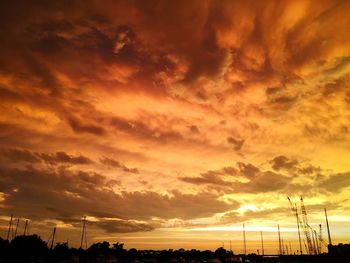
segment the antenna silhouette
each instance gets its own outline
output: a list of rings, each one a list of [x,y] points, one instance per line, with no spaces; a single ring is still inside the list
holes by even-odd
[[[314,254],[317,254],[316,248],[316,244],[314,234],[314,232],[311,228],[310,226],[311,237],[313,249]]]
[[[82,233],[81,240],[80,248],[84,247],[83,246],[83,243],[85,239],[85,247],[87,250],[87,241],[86,226],[86,216],[84,216],[83,223]]]
[[[19,224],[19,219],[18,217],[15,230],[14,237],[16,237],[17,236],[17,232]]]
[[[28,225],[28,220],[25,221],[24,234],[22,235],[26,236],[27,235],[29,226]]]
[[[243,224],[243,254],[246,254],[246,237],[245,228],[245,224]]]
[[[10,235],[12,228],[13,220],[13,216],[11,213],[10,221],[8,229],[7,238],[6,240],[9,241]]]
[[[328,220],[327,211],[325,207],[324,209],[325,213],[326,221],[328,236],[329,245],[333,245],[332,244],[331,238],[329,225]]]
[[[308,223],[307,214],[305,206],[303,200],[302,196],[300,199],[301,203],[302,214],[303,222],[304,233],[305,235],[308,247],[308,250],[309,254],[314,254],[315,252],[313,244],[313,238],[312,240],[313,232],[311,229],[311,237],[310,234],[310,228],[311,228]]]
[[[319,240],[320,240],[319,244],[320,242],[319,247],[319,253],[322,253],[322,243],[324,243],[322,231],[322,226],[323,225],[319,224]]]
[[[278,225],[278,230],[279,244],[279,253],[281,256],[282,252],[282,245],[281,241],[280,228],[279,223]]]
[[[293,254],[292,249],[291,242],[289,240],[289,246],[290,254]]]
[[[298,209],[296,204],[295,202],[294,207],[289,197],[287,196],[290,206],[292,212],[295,213],[297,224],[298,233],[299,243],[300,254],[302,255],[303,253],[301,237],[300,230],[300,225],[301,223],[299,218]]]
[[[263,236],[263,232],[262,231],[260,232],[261,236],[261,243],[262,251],[262,255],[264,255],[264,247]]]
[[[51,234],[47,243],[49,244],[50,242],[50,248],[52,251],[54,244],[54,243],[56,232],[56,227],[54,227],[53,230],[52,234]]]
[[[315,249],[317,252],[317,254],[320,254],[320,248],[319,250],[320,244],[320,242],[317,235],[317,231],[315,230],[313,230],[315,239]]]

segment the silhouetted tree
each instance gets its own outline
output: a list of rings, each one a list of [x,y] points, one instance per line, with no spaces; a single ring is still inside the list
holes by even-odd
[[[125,244],[121,243],[118,242],[113,244],[113,249],[116,250],[122,250],[124,245]]]
[[[2,257],[6,257],[7,252],[8,254],[9,243],[8,241],[3,239],[0,236],[0,256]],[[1,261],[1,257],[0,259]]]
[[[138,253],[137,249],[133,248],[132,248],[128,251],[128,255],[130,259],[134,260],[138,258]]]
[[[110,255],[112,251],[111,251],[109,242],[105,241],[101,242],[100,242],[92,244],[88,249],[88,252],[89,256],[96,257],[100,255],[104,255],[105,256]]]
[[[223,261],[228,257],[229,253],[229,251],[228,251],[222,247],[219,247],[219,249],[218,247],[214,253],[216,257],[222,261]]]
[[[63,242],[65,243],[57,243],[52,252],[53,254],[54,259],[65,260],[69,259],[71,255],[71,252],[67,242]]]
[[[31,262],[35,259],[46,259],[48,256],[48,248],[46,242],[42,240],[39,236],[35,235],[29,235],[27,236],[18,236],[13,239],[10,244],[10,254],[12,258],[13,258],[18,262]]]
[[[127,254],[127,252],[124,248],[123,250],[124,245],[125,244],[121,243],[118,242],[113,244],[112,253],[119,259],[125,258]]]
[[[0,237],[0,252],[4,250],[7,246],[8,242],[7,241]]]

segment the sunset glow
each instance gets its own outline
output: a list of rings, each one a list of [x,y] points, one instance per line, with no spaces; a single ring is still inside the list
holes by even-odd
[[[10,214],[21,220],[19,226],[21,233],[26,219],[30,222],[29,231],[48,239],[53,227],[57,226],[57,242],[69,241],[72,246],[79,246],[83,216],[87,217],[88,243],[104,240],[124,242],[127,248],[183,248],[214,249],[232,242],[232,250],[242,253],[243,223],[246,229],[248,250],[255,253],[260,247],[260,230],[265,236],[267,253],[276,253],[278,244],[277,225],[281,227],[282,237],[297,251],[298,238],[295,218],[289,206],[287,196],[299,206],[303,195],[310,225],[317,231],[322,223],[323,237],[327,240],[324,207],[328,212],[332,238],[335,244],[350,242],[350,1],[331,0],[319,1],[298,0],[274,1],[211,1],[203,0],[136,1],[86,0],[40,1],[7,1],[1,4],[0,63],[0,236],[6,236]]]

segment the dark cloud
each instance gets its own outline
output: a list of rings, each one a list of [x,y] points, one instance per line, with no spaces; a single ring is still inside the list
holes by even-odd
[[[277,93],[278,93],[283,90],[283,87],[269,87],[266,89],[266,93],[268,96],[273,95]]]
[[[235,151],[240,151],[245,141],[246,140],[241,139],[243,140],[236,139],[232,137],[228,137],[227,139],[228,143],[232,144],[235,147],[233,147]]]
[[[198,185],[204,184],[208,184],[222,186],[229,186],[232,184],[229,182],[227,182],[221,178],[220,179],[220,175],[212,173],[213,172],[208,172],[204,174],[203,175],[202,173],[200,177],[180,177],[179,179],[185,182],[193,184],[200,184]]]
[[[29,56],[27,61],[26,61],[30,66],[31,72],[28,73],[33,77],[37,76],[40,80],[39,83],[42,88],[49,91],[51,96],[57,96],[61,95],[62,84],[60,82],[56,76],[52,71],[51,69],[46,66],[46,65],[35,58],[30,56]]]
[[[341,72],[342,70],[346,70],[347,68],[350,64],[350,56],[343,56],[339,57],[336,57],[334,60],[334,66],[330,68],[325,71],[326,74],[332,74]]]
[[[81,155],[76,156],[67,154],[67,153],[62,151],[54,153],[45,153],[33,152],[25,149],[11,148],[10,149],[6,149],[2,151],[2,155],[13,162],[26,162],[33,163],[44,162],[53,165],[60,164],[58,163],[77,164],[84,165],[93,163],[93,161],[85,156]]]
[[[208,96],[203,92],[205,91],[198,91],[195,93],[195,97],[202,101],[206,101],[208,100]]]
[[[271,164],[273,169],[276,171],[278,171],[282,169],[288,170],[292,170],[295,169],[299,162],[297,160],[293,159],[288,159],[287,157],[283,156],[278,156],[276,157],[270,161]]]
[[[271,103],[276,104],[284,105],[289,106],[295,102],[297,98],[295,97],[282,96],[280,97],[274,98],[271,102]]]
[[[180,177],[179,179],[185,182],[193,184],[202,185],[209,185],[218,186],[217,190],[222,190],[227,193],[231,193],[235,192],[237,193],[246,192],[250,193],[277,192],[282,192],[286,190],[290,183],[290,178],[284,175],[280,174],[270,171],[262,171],[253,165],[251,164],[237,163],[239,168],[239,172],[234,168],[223,168],[222,170],[212,171],[208,171],[207,173],[203,173],[198,177]],[[238,181],[238,176],[242,176],[246,177],[250,181],[244,182]],[[224,178],[223,175],[231,175],[232,177],[228,177]],[[230,173],[226,173],[225,170],[229,172]]]
[[[232,184],[229,182],[227,182],[221,177],[226,175],[230,176],[234,176],[237,175],[237,169],[236,169],[232,167],[225,167],[220,170],[211,170],[204,173],[201,173],[199,177],[180,177],[179,179],[185,182],[195,184],[210,184],[218,186],[229,186]]]
[[[286,89],[286,84],[284,84],[281,86],[268,87],[265,91],[267,98],[267,103],[273,108],[271,109],[280,110],[287,110],[293,107],[293,106],[298,100],[298,96],[296,95],[292,95],[287,92],[289,92],[287,88]],[[296,82],[299,80],[293,80],[290,82]]]
[[[13,148],[15,149],[8,149],[2,150],[2,155],[13,162],[28,162],[33,163],[42,161],[41,160],[39,156],[38,156],[34,153],[28,150],[23,149],[19,149]]]
[[[119,168],[126,172],[131,173],[139,173],[138,169],[136,168],[129,168],[127,167],[123,164],[118,161],[115,160],[111,158],[103,157],[105,158],[100,159],[100,162],[105,165],[111,167]]]
[[[188,126],[188,127],[191,132],[191,133],[195,134],[199,134],[200,133],[199,128],[195,125],[192,125]]]
[[[89,225],[92,225],[105,230],[108,233],[124,233],[141,232],[145,232],[154,230],[153,226],[147,223],[143,223],[137,222],[130,220],[98,220],[100,221],[93,222],[89,222]]]
[[[282,96],[277,96],[270,99],[269,104],[270,102],[271,106],[281,110],[287,110],[291,108],[297,101],[297,97],[296,96],[280,95]]]
[[[320,167],[318,167],[314,166],[310,164],[303,167],[300,167],[298,168],[298,172],[306,175],[316,174],[320,174],[322,170]]]
[[[324,86],[323,96],[328,97],[334,95],[338,92],[342,90],[347,83],[344,79],[345,78],[339,78],[341,79],[336,79],[334,82],[328,83]]]
[[[31,53],[39,56],[52,67],[74,80],[77,85],[85,86],[89,84],[99,89],[111,92],[128,90],[131,85],[134,90],[146,90],[150,93],[158,96],[165,93],[164,86],[167,78],[172,76],[176,70],[176,66],[169,58],[167,53],[152,45],[147,45],[147,41],[140,39],[137,32],[127,21],[116,23],[104,14],[98,14],[96,8],[87,3],[84,8],[85,12],[70,13],[75,9],[68,10],[64,19],[52,17],[44,19],[37,18],[35,22],[29,18],[28,24],[23,26],[22,32],[25,38],[19,40],[19,45],[24,54],[23,64],[29,63],[29,54],[24,47],[30,48]],[[49,67],[45,67],[39,60],[33,59],[36,64],[36,69],[31,71],[31,75],[37,75],[43,85],[50,87],[56,91],[61,91],[62,85],[54,75]],[[109,76],[110,71],[116,67],[117,76]],[[67,59],[75,63],[66,63]]]
[[[271,171],[266,171],[255,177],[248,183],[243,183],[239,184],[237,188],[241,188],[240,190],[254,193],[259,192],[283,192],[290,182],[290,178],[287,177],[283,175],[275,173]]]
[[[158,123],[157,127],[151,127],[146,123],[141,120],[137,121],[131,121],[117,117],[113,117],[108,120],[108,123],[112,128],[139,139],[148,140],[166,143],[167,142],[171,142],[176,141],[183,140],[183,136],[178,132],[171,129],[171,125],[167,126],[162,122],[171,122],[166,116],[152,116],[153,120]],[[149,118],[151,116],[145,116],[145,119]]]
[[[130,122],[127,120],[122,119],[120,118],[115,117],[111,119],[110,122],[111,125],[119,130],[124,131],[130,133],[132,132],[136,125],[132,122]]]
[[[99,136],[104,135],[106,132],[104,128],[100,126],[93,124],[86,124],[74,117],[70,117],[68,121],[69,124],[74,131],[78,133],[88,133],[93,134]]]
[[[57,152],[54,154],[46,154],[44,153],[38,154],[44,161],[50,164],[62,163],[79,164],[90,164],[94,162],[90,159],[84,156],[80,155],[81,156],[76,156],[68,155],[67,153],[63,152]]]
[[[124,193],[123,196],[125,199],[127,207],[133,211],[139,218],[148,218],[152,215],[156,217],[168,219],[173,218],[189,219],[199,217],[204,217],[212,215],[220,211],[224,211],[229,208],[238,207],[237,202],[230,205],[224,202],[217,200],[218,195],[207,192],[200,192],[197,194],[184,194],[178,191],[172,191],[170,196],[164,195],[166,196],[153,192],[148,192],[142,193],[138,192],[128,193]],[[130,207],[134,205],[136,207]]]
[[[224,214],[219,220],[223,223],[233,223],[246,222],[250,220],[259,220],[269,217],[267,218],[272,218],[275,220],[281,219],[285,218],[286,215],[288,215],[289,209],[288,207],[277,207],[279,208],[268,209],[258,210],[256,211],[252,210],[248,210],[243,213],[243,214],[236,211],[229,212]]]
[[[248,163],[248,164],[243,163],[239,162],[237,163],[238,167],[241,173],[246,176],[246,177],[251,178],[255,177],[260,171],[259,168],[258,168],[253,165]]]
[[[39,64],[32,73],[41,78],[44,85],[61,93],[62,85],[51,69],[43,70],[46,66],[39,61],[48,61],[54,64],[55,68],[86,83],[105,83],[106,90],[125,89],[131,85],[135,88],[147,90],[153,94],[166,94],[166,84],[169,79],[183,83],[195,82],[203,77],[213,78],[227,74],[232,70],[239,71],[245,78],[240,81],[244,87],[251,82],[268,80],[274,76],[283,79],[287,76],[294,76],[299,67],[320,59],[336,48],[338,41],[348,34],[341,21],[334,20],[335,14],[342,14],[341,6],[347,3],[336,2],[326,4],[320,8],[316,2],[311,4],[312,15],[299,17],[297,22],[281,31],[281,14],[288,13],[289,5],[285,3],[272,2],[267,5],[246,3],[208,1],[204,4],[197,1],[159,2],[144,3],[140,2],[118,2],[104,1],[100,2],[92,1],[85,3],[78,1],[64,2],[64,4],[46,4],[40,1],[30,4],[20,1],[22,5],[8,4],[4,5],[4,45],[8,50],[15,44],[23,60],[29,60],[29,54],[34,53],[35,63]],[[131,78],[124,82],[120,80],[111,81],[104,78],[102,73],[106,72],[106,65],[129,66],[136,69]],[[281,97],[274,100],[276,104],[291,104],[291,98]],[[315,31],[320,33],[317,38],[310,34],[305,24],[313,26]],[[344,67],[349,57],[343,56],[338,63]],[[330,28],[330,24],[335,25],[339,30],[336,36]],[[186,67],[185,72],[178,72],[183,63]],[[278,41],[270,36],[275,34],[281,35]],[[63,63],[67,58],[76,63]],[[21,20],[15,18],[15,14],[21,14]],[[129,10],[134,10],[133,15],[128,16]],[[328,18],[332,23],[324,23]],[[165,76],[159,78],[159,73]],[[236,16],[235,12],[243,15]],[[61,13],[66,14],[62,19]]]
[[[307,162],[302,162],[296,159],[286,157],[281,155],[276,157],[269,161],[272,167],[275,171],[286,171],[291,175],[295,175],[299,174],[306,175],[320,175],[322,171],[322,169],[311,164]]]
[[[0,96],[3,100],[3,102],[20,102],[24,101],[23,97],[21,95],[14,91],[7,88],[3,87],[0,86]]]
[[[221,174],[224,175],[229,175],[233,176],[237,174],[237,169],[233,167],[227,166],[229,167],[223,167],[221,170]]]
[[[340,192],[346,188],[350,187],[350,172],[346,172],[344,173],[340,173],[332,175],[326,178],[321,179],[318,183],[318,186],[324,189],[329,192],[335,193]]]
[[[87,215],[126,220],[148,220],[154,217],[166,219],[177,218],[187,219],[210,216],[216,213],[224,211],[229,208],[238,206],[235,204],[230,204],[217,200],[218,196],[208,192],[201,192],[197,194],[184,194],[178,191],[173,191],[167,195],[148,191],[144,192],[127,192],[115,193],[110,186],[111,181],[100,174],[82,171],[72,172],[63,168],[49,171],[36,169],[29,167],[23,170],[17,169],[1,169],[1,192],[5,194],[2,213],[9,214],[15,209],[17,216],[34,219],[57,218],[68,221],[73,218],[79,218],[83,215]]]

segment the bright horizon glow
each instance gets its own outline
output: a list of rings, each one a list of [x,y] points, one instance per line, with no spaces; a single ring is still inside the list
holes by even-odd
[[[209,227],[184,229],[181,231],[231,231],[236,232],[240,231],[241,232],[243,231],[243,227],[239,228],[240,227],[235,227],[231,226],[229,227]],[[277,227],[257,226],[245,226],[245,231],[248,232],[258,232],[262,231],[267,232],[278,232],[278,228]],[[296,232],[297,230],[297,228],[292,228],[280,227],[280,231],[283,232]]]

